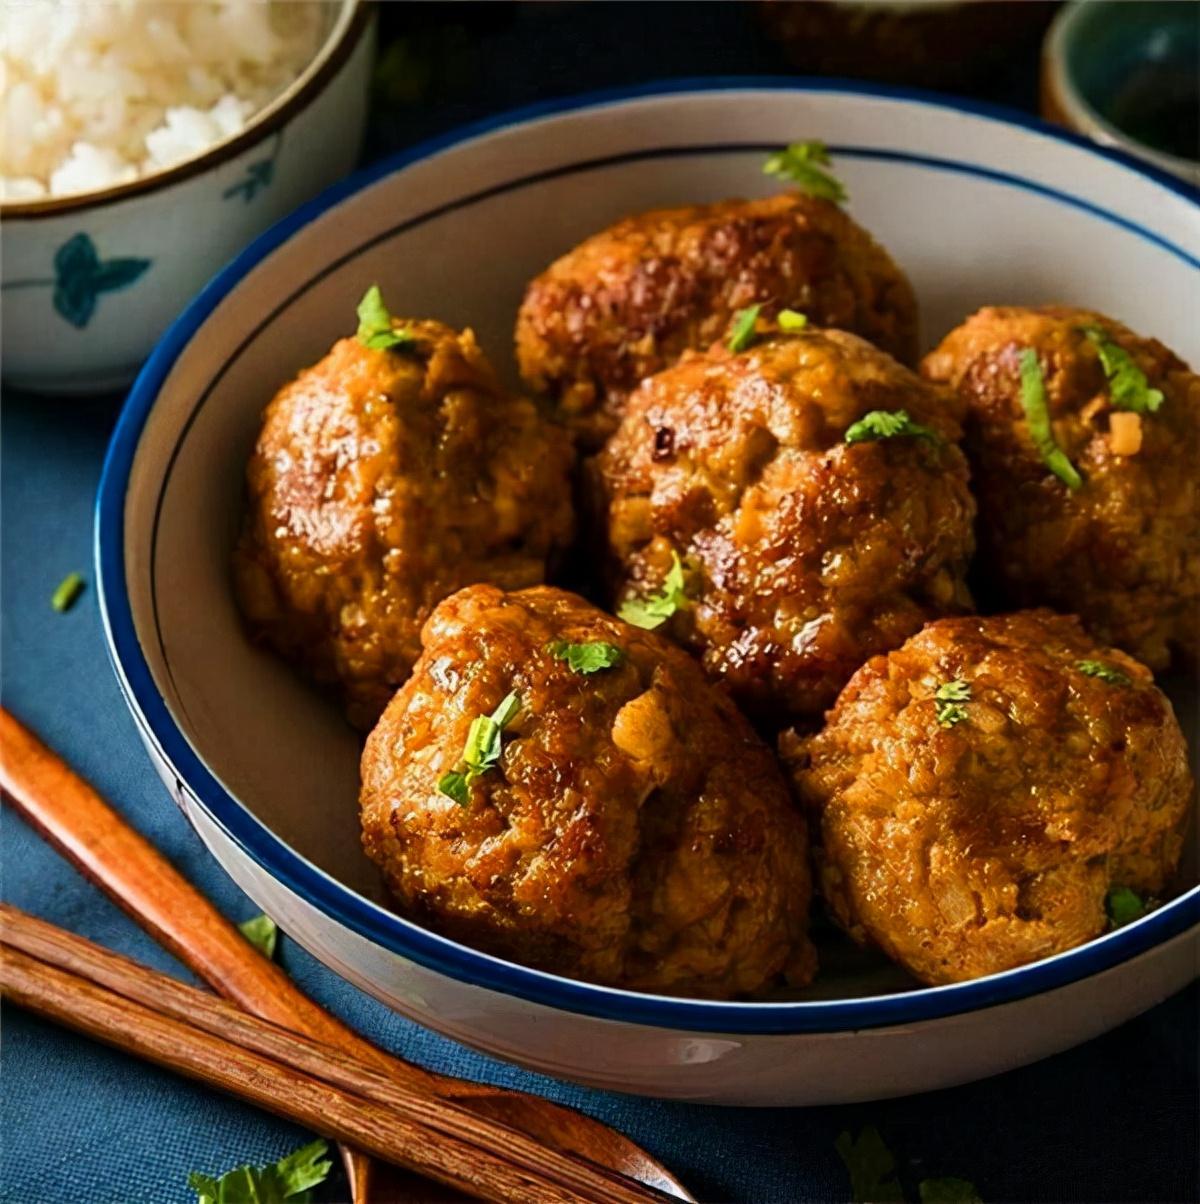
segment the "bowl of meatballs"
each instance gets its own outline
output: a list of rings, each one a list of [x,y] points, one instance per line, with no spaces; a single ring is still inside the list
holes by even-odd
[[[173,797],[226,870],[292,937],[349,980],[425,1026],[532,1069],[609,1089],[736,1105],[845,1102],[936,1089],[1017,1066],[1097,1035],[1178,990],[1196,974],[1200,929],[1194,777],[1200,613],[1200,341],[1200,208],[1177,182],[1019,116],[876,87],[724,81],[674,84],[559,103],[459,131],[352,177],[266,234],[213,280],[168,332],[138,380],[113,437],[97,505],[97,577],[113,663],[146,745]]]

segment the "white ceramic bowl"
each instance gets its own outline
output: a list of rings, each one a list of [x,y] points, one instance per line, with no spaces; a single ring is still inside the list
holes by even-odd
[[[328,25],[320,51],[291,86],[253,117],[242,132],[171,168],[124,185],[81,195],[0,205],[0,294],[3,298],[2,372],[6,384],[43,393],[88,394],[125,385],[131,380],[162,333],[216,270],[260,233],[353,168],[364,131],[373,36],[371,12],[360,0],[345,0],[328,8]]]
[[[354,307],[368,283],[379,281],[392,309],[473,326],[498,364],[510,363],[513,320],[526,280],[583,236],[634,210],[774,190],[760,171],[765,151],[797,138],[820,136],[830,143],[855,216],[877,234],[909,272],[922,304],[927,344],[980,304],[1059,301],[1093,305],[1199,359],[1200,214],[1174,183],[1035,123],[923,96],[832,84],[788,86],[728,81],[584,98],[496,120],[419,147],[336,188],[262,237],[214,280],[168,333],[140,376],[114,436],[98,501],[97,552],[100,595],[114,663],[144,739],[171,793],[225,869],[291,936],[348,979],[423,1025],[530,1068],[610,1089],[737,1104],[837,1102],[924,1091],[1000,1071],[1054,1052],[1118,1024],[1184,985],[1197,971],[1200,889],[1193,889],[1139,922],[1062,956],[987,979],[918,990],[889,970],[829,970],[807,997],[766,1003],[721,1003],[652,997],[565,980],[473,952],[388,911],[375,873],[360,851],[356,817],[357,739],[327,701],[244,635],[229,590],[229,556],[242,502],[242,471],[265,402],[280,384],[354,326]]]

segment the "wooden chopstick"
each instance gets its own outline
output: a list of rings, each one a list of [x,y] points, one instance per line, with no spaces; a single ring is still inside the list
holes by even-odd
[[[521,1132],[400,1084],[354,1057],[246,1013],[224,1001],[161,974],[9,906],[0,906],[0,993],[14,1003],[156,1063],[225,1090],[320,1132],[482,1199],[547,1204],[575,1200],[607,1204],[636,1204],[667,1199],[661,1193],[578,1157],[551,1150]]]
[[[221,913],[82,779],[8,712],[0,706],[0,786],[24,818],[87,877],[113,898],[135,921],[215,989],[247,1011],[353,1055],[409,1089],[454,1102],[480,1116],[498,1120],[558,1150],[610,1168],[687,1202],[693,1199],[677,1179],[625,1136],[581,1113],[536,1096],[432,1073],[378,1049],[305,996],[279,967],[262,957]],[[342,1147],[356,1204],[366,1202],[369,1160]]]

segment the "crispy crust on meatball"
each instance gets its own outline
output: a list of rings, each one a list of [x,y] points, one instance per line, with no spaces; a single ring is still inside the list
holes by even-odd
[[[954,396],[928,384],[862,339],[842,331],[811,331],[767,338],[739,355],[717,346],[651,378],[632,396],[622,426],[588,468],[595,505],[610,553],[614,596],[618,603],[657,591],[677,554],[682,558],[691,603],[670,617],[662,630],[699,655],[710,676],[725,683],[743,707],[768,721],[819,715],[868,656],[897,646],[932,617],[971,609],[964,578],[973,548],[973,510]],[[846,444],[843,436],[852,424],[872,410],[901,411],[938,432],[939,439],[901,437]]]
[[[900,649],[866,663],[847,685],[819,735],[781,737],[781,751],[802,801],[812,811],[819,887],[838,922],[860,943],[873,943],[926,983],[947,983],[995,973],[1067,950],[1104,932],[1106,893],[1114,885],[1153,895],[1164,890],[1177,866],[1194,789],[1184,739],[1170,705],[1142,664],[1090,638],[1076,619],[1038,610],[1002,616],[946,619],[932,623]],[[948,727],[939,722],[937,688],[957,680],[969,685],[962,718]],[[1115,681],[1087,674],[1079,665],[1094,661],[1123,676]]]
[[[917,313],[915,297],[906,277],[883,249],[838,206],[826,200],[792,192],[757,200],[740,200],[654,211],[631,217],[590,238],[550,266],[529,285],[516,325],[517,358],[522,376],[535,391],[552,393],[585,447],[596,448],[616,426],[629,392],[648,376],[670,365],[686,349],[702,349],[723,335],[735,311],[758,302],[770,316],[787,307],[805,313],[812,322],[856,332],[908,364],[917,360]]]
[[[339,341],[325,358],[284,387],[265,410],[261,432],[247,469],[248,510],[235,557],[236,592],[249,625],[256,635],[322,682],[341,684],[350,721],[366,730],[375,721],[419,654],[420,628],[438,600],[466,584],[484,579],[512,589],[544,581],[548,561],[570,541],[574,527],[569,481],[573,460],[568,434],[545,419],[531,401],[506,395],[469,330],[460,333],[435,321],[413,321],[414,349],[375,351],[350,338]]]
[[[1105,315],[1064,307],[983,309],[952,331],[921,365],[926,377],[955,387],[967,407],[966,443],[980,515],[981,567],[990,586],[1010,605],[1047,604],[1079,615],[1102,642],[1115,643],[1157,671],[1166,668],[1176,649],[1194,664],[1200,653],[1200,493],[1196,463],[1200,442],[1200,378],[1158,341],[1141,338]],[[1134,454],[1116,454],[1112,431],[1114,411],[1098,350],[1079,328],[1097,324],[1130,356],[1165,398],[1157,412],[1138,415],[1141,445]],[[1083,477],[1083,487],[1073,492],[1048,471],[1030,437],[1021,402],[1018,358],[1025,347],[1036,350],[1043,372],[1056,440]]]
[[[756,993],[783,973],[798,984],[811,978],[816,960],[805,931],[810,888],[805,827],[772,755],[725,696],[710,686],[690,659],[655,635],[626,625],[575,595],[544,586],[512,593],[479,584],[442,601],[426,624],[422,657],[367,741],[362,761],[361,809],[364,844],[405,913],[462,942],[551,972],[638,990],[719,997]],[[520,711],[505,732],[500,763],[474,782],[465,806],[438,792],[438,782],[459,761],[473,718],[490,714],[511,690],[519,693]],[[622,649],[618,665],[587,674],[576,672],[550,648],[557,641],[606,641]]]

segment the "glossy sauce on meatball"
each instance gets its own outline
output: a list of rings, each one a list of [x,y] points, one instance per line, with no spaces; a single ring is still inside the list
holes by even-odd
[[[369,729],[419,654],[421,626],[438,600],[466,584],[484,579],[512,589],[544,580],[548,561],[569,542],[574,528],[569,484],[573,457],[567,433],[544,418],[533,402],[505,394],[470,331],[458,332],[437,322],[396,322],[415,336],[411,346],[373,351],[351,337],[338,342],[325,358],[284,387],[269,405],[247,473],[248,511],[234,563],[238,598],[249,625],[258,636],[321,681],[341,685],[351,722]]]
[[[1156,670],[1166,668],[1176,650],[1195,663],[1200,647],[1200,490],[1196,465],[1200,444],[1200,378],[1162,344],[1140,337],[1103,315],[1064,307],[983,309],[949,334],[921,366],[926,377],[955,387],[967,407],[966,442],[980,514],[981,569],[991,591],[1007,603],[1020,606],[1045,604],[1080,615],[1099,640],[1117,644]],[[1050,471],[1033,441],[1021,399],[1020,356],[1028,348],[1037,353],[1056,442],[1081,475],[1082,485],[1074,491]],[[1131,360],[1163,399],[1156,410],[1139,414],[1117,409],[1097,344],[1085,331],[1096,327]]]
[[[1106,931],[1106,894],[1114,885],[1152,896],[1164,891],[1177,867],[1194,790],[1185,742],[1169,703],[1142,664],[1086,635],[1078,620],[1043,610],[986,618],[967,617],[935,621],[898,650],[864,664],[844,689],[822,732],[810,737],[785,734],[780,743],[800,798],[812,815],[819,888],[837,920],[858,942],[875,944],[925,983],[946,983],[996,973],[1069,949]]]
[[[742,706],[771,722],[818,715],[868,656],[898,646],[930,618],[971,608],[963,578],[971,555],[973,509],[953,395],[930,386],[869,343],[844,331],[814,331],[773,336],[736,355],[719,345],[703,355],[692,354],[650,379],[632,396],[620,428],[588,470],[609,558],[617,604],[657,591],[677,555],[683,564],[688,600],[660,628],[699,656],[711,677],[725,683]],[[847,429],[870,412],[905,413],[929,433],[846,443]]]
[[[361,806],[364,844],[405,913],[466,944],[552,972],[639,990],[718,997],[754,994],[784,974],[796,984],[810,979],[816,962],[805,932],[810,885],[805,828],[772,754],[724,695],[710,686],[692,660],[654,634],[628,626],[574,595],[544,586],[513,593],[480,584],[442,601],[426,624],[422,657],[370,736],[363,756]],[[491,714],[513,693],[520,706],[504,728],[500,757],[455,800],[438,787],[459,766],[474,718]],[[608,645],[617,663],[584,672],[564,658],[564,645]]]
[[[829,201],[793,192],[753,201],[737,200],[654,211],[631,217],[590,238],[550,266],[529,285],[516,325],[516,351],[521,374],[533,390],[552,394],[585,447],[596,448],[617,424],[627,396],[644,378],[670,365],[686,348],[703,349],[722,335],[735,311],[759,302],[769,316],[786,307],[805,313],[811,322],[856,332],[908,364],[917,358],[917,309],[911,285],[886,252],[838,206]]]

